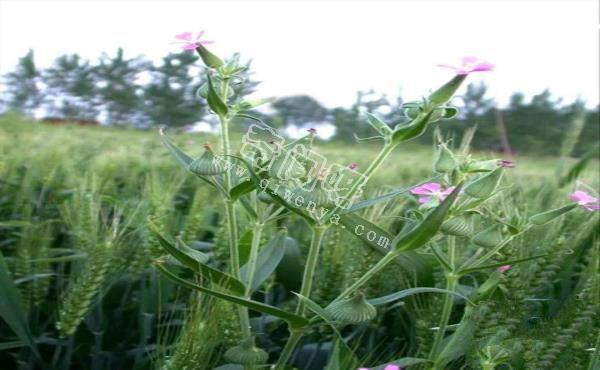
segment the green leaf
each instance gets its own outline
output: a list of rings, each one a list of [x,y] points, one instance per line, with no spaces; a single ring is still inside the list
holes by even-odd
[[[39,356],[36,345],[28,324],[26,313],[21,304],[22,299],[18,290],[11,277],[2,253],[0,251],[0,316],[19,338],[23,342],[32,349],[36,356]]]
[[[397,143],[403,142],[417,137],[421,135],[425,132],[428,122],[433,112],[431,111],[425,115],[420,115],[407,125],[398,126],[394,128],[392,138],[392,142]]]
[[[285,252],[285,245],[287,238],[287,232],[283,230],[277,233],[260,252],[257,257],[257,262],[253,280],[251,283],[247,281],[249,273],[248,265],[242,266],[240,273],[247,285],[250,284],[251,290],[254,291],[273,273],[281,260]]]
[[[368,123],[379,133],[384,136],[389,135],[392,131],[392,129],[385,123],[373,114],[367,112],[366,114]]]
[[[309,216],[297,208],[292,206],[288,203],[282,198],[270,189],[267,187],[263,190],[272,197],[275,202],[281,205],[287,209],[300,216],[304,219],[310,224],[315,224],[315,221]],[[253,169],[251,164],[243,158],[232,155],[230,156],[241,161],[247,168],[249,172],[250,178],[255,184],[256,188],[263,188],[259,185],[261,180]]]
[[[427,243],[437,232],[444,221],[450,209],[460,192],[463,184],[461,182],[448,197],[429,214],[426,217],[423,221],[410,231],[404,234],[400,234],[392,241],[392,247],[397,251],[406,251],[415,249],[420,247]]]
[[[443,107],[444,111],[442,115],[442,118],[449,119],[454,118],[459,112],[457,108],[453,107]]]
[[[193,162],[193,158],[190,157],[184,152],[180,149],[174,144],[172,142],[166,135],[164,129],[162,129],[158,132],[160,132],[161,140],[163,144],[169,151],[179,164],[187,170],[189,165]]]
[[[245,285],[240,281],[232,276],[206,265],[199,257],[196,253],[201,253],[188,247],[181,245],[175,245],[164,238],[158,230],[155,224],[151,221],[149,221],[149,228],[164,249],[184,265],[196,272],[208,278],[213,283],[239,294],[244,294],[245,290]]]
[[[453,295],[463,299],[471,304],[474,304],[466,297],[456,292],[445,289],[438,288],[424,287],[419,287],[415,288],[411,288],[407,289],[394,293],[381,297],[367,300],[368,302],[375,306],[393,302],[395,301],[412,295],[424,293],[440,293]]]
[[[529,220],[530,224],[531,223],[538,226],[543,225],[549,222],[570,211],[577,207],[577,204],[569,204],[565,206],[555,209],[534,215]]]
[[[216,91],[213,84],[210,74],[207,74],[208,87],[208,91],[207,102],[210,108],[218,115],[222,117],[228,114],[228,108],[219,95]]]
[[[390,250],[390,246],[392,245],[393,235],[382,229],[376,225],[356,214],[345,214],[340,216],[340,223],[345,226],[347,230],[371,247],[386,255]]]
[[[168,278],[182,285],[199,291],[205,294],[231,302],[248,308],[252,310],[277,317],[287,322],[291,328],[300,328],[306,326],[309,322],[306,318],[280,309],[276,307],[268,305],[244,298],[213,290],[196,284],[181,278],[174,274],[163,266],[161,263],[154,263],[158,270]]]
[[[242,182],[231,189],[229,195],[231,199],[235,201],[244,195],[251,192],[256,189],[256,184],[251,180],[247,180],[243,182]]]
[[[378,203],[386,201],[394,198],[398,196],[406,193],[413,188],[435,180],[440,178],[442,175],[437,175],[423,181],[416,185],[406,188],[395,190],[389,193],[359,202],[353,205],[349,208],[341,212],[341,214],[345,214],[352,213],[365,208],[369,207]]]
[[[240,265],[244,265],[248,260],[250,253],[253,235],[253,230],[249,229],[241,236],[238,242],[238,246]]]
[[[461,269],[457,274],[464,275],[477,271],[486,270],[492,268],[496,268],[507,265],[514,265],[523,262],[549,256],[549,254],[541,254],[543,255],[538,255],[517,259],[506,261],[499,263],[492,264],[470,268]]]
[[[444,341],[444,345],[440,353],[436,355],[434,363],[434,369],[445,369],[447,364],[463,355],[471,346],[474,334],[476,328],[476,324],[473,318],[473,310],[467,306],[462,320],[456,331]]]
[[[389,233],[360,216],[355,214],[340,215],[340,223],[345,227],[346,231],[351,233],[363,241],[368,246],[383,255],[390,253],[391,240],[395,237]],[[411,251],[407,251],[395,257],[394,262],[400,266],[406,271],[421,272],[428,269],[428,265],[424,260],[423,256]],[[387,242],[387,247],[385,246]]]

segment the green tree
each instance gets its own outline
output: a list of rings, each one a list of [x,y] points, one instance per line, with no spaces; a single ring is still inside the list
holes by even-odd
[[[19,59],[17,66],[15,71],[5,75],[4,80],[6,86],[5,97],[5,104],[8,109],[17,111],[26,115],[33,116],[36,110],[41,104],[43,97],[40,87],[40,73],[35,64],[33,50],[29,50],[27,54]]]
[[[195,53],[185,52],[170,54],[163,58],[161,65],[155,66],[151,69],[152,80],[143,87],[143,111],[151,125],[181,126],[192,123],[201,119],[204,113],[205,106],[202,99],[197,98],[195,93],[204,81],[203,77],[193,77],[191,71],[198,58]],[[204,75],[196,72],[196,76]]]
[[[52,66],[43,72],[43,80],[47,87],[46,101],[45,108],[52,116],[57,116],[69,120],[95,120],[98,114],[95,81],[95,69],[89,62],[84,60],[77,54],[71,55],[64,55],[57,58]]]
[[[105,53],[101,58],[99,64],[95,69],[95,84],[97,88],[97,94],[98,98],[102,103],[102,109],[106,116],[107,123],[112,124],[129,124],[143,121],[143,114],[141,113],[142,101],[139,96],[142,95],[140,86],[137,82],[140,73],[145,70],[149,69],[149,63],[138,57],[127,59],[124,56],[123,49],[119,48],[115,56],[111,57]]]

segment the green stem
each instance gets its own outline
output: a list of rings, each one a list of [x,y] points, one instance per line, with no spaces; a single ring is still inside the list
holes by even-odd
[[[313,226],[313,231],[308,253],[307,260],[303,276],[300,294],[305,297],[309,298],[312,290],[313,279],[323,238],[328,226],[319,225]],[[304,315],[305,311],[304,301],[299,300],[296,310],[296,314]]]
[[[264,224],[259,223],[254,224],[250,253],[248,261],[248,274],[247,285],[245,295],[248,298],[250,298],[252,290],[252,282],[254,278],[256,271],[256,267],[258,254],[258,250],[260,245],[260,241],[263,228]]]
[[[453,294],[446,294],[444,300],[442,312],[438,329],[435,335],[429,358],[431,360],[435,359],[438,353],[448,325],[453,306],[454,296]],[[453,271],[448,272],[446,275],[446,289],[450,291],[455,292],[460,275],[456,275],[454,271],[455,267],[455,238],[449,238],[449,261]]]
[[[375,274],[381,270],[391,262],[397,257],[397,253],[393,252],[389,252],[355,282],[338,296],[333,302],[343,299],[354,292],[370,280]]]
[[[240,271],[239,252],[237,247],[238,235],[238,227],[235,209],[235,204],[231,199],[226,199],[226,215],[228,226],[228,236],[230,256],[230,270],[232,275],[239,280],[240,277]],[[228,158],[231,153],[228,127],[229,121],[227,117],[219,115],[221,139],[221,144],[224,157]],[[242,306],[237,306],[242,335],[245,340],[251,338],[251,329],[248,309]],[[229,192],[232,187],[232,180],[230,171],[226,171],[224,174],[225,189]],[[223,91],[227,92],[227,81],[222,82]],[[225,102],[226,100],[226,94],[222,92]],[[252,367],[246,367],[246,370],[252,370]]]
[[[274,370],[281,370],[285,369],[286,365],[290,358],[296,346],[302,337],[304,332],[298,331],[291,331],[290,335],[284,347],[277,363],[274,368]]]
[[[349,200],[353,199],[353,198],[360,189],[362,187],[366,184],[375,171],[376,171],[395,148],[398,145],[387,141],[374,160],[363,174],[362,173],[363,177],[362,181],[357,181],[353,184],[348,193],[345,197]],[[336,214],[340,207],[336,206],[333,210],[328,213],[323,219],[325,220],[329,219],[329,216]]]

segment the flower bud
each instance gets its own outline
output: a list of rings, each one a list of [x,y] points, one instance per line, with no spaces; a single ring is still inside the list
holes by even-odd
[[[450,219],[446,221],[442,224],[441,229],[442,233],[447,235],[460,236],[464,237],[465,236],[470,236],[473,232],[473,227],[471,223],[466,218],[462,216],[458,216]]]
[[[472,197],[477,198],[486,198],[492,195],[500,181],[503,173],[503,167],[498,167],[487,174],[480,177],[468,185],[464,189],[465,193]]]
[[[501,232],[502,224],[495,224],[487,228],[474,235],[471,241],[474,244],[483,247],[491,248],[495,247],[499,245],[503,242],[503,237]]]
[[[242,342],[237,346],[231,348],[226,351],[223,357],[228,361],[232,363],[244,365],[248,365],[263,364],[267,362],[268,358],[268,354],[262,349],[255,346],[253,337]]]
[[[577,204],[571,204],[552,210],[537,214],[531,217],[529,220],[532,224],[537,225],[542,225],[547,223],[562,215],[563,214],[568,212],[577,207]]]
[[[199,176],[213,175],[217,175],[225,172],[225,169],[219,157],[215,156],[209,145],[205,145],[205,151],[200,158],[195,160],[189,164],[188,169],[191,172]]]
[[[223,65],[223,61],[215,55],[212,53],[205,47],[201,44],[197,44],[197,46],[196,50],[200,56],[206,66],[216,69]]]
[[[350,298],[334,302],[326,308],[326,312],[330,315],[333,320],[346,323],[357,324],[369,321],[375,318],[377,313],[376,308],[366,300],[364,294],[359,293]]]
[[[466,78],[467,74],[463,75],[456,75],[449,81],[437,90],[432,93],[429,97],[429,101],[436,105],[440,105],[445,103],[450,100],[455,93]]]
[[[453,171],[457,167],[458,163],[453,153],[449,150],[445,144],[440,144],[439,147],[437,159],[434,165],[434,171],[436,172],[447,173]]]

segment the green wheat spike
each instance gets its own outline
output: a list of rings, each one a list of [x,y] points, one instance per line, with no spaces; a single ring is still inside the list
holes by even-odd
[[[81,274],[75,278],[73,282],[67,289],[60,303],[59,316],[56,326],[61,337],[67,337],[73,334],[78,326],[85,317],[91,306],[94,298],[99,292],[105,279],[111,260],[111,244],[108,242],[100,245],[91,251],[88,259],[81,270]]]

